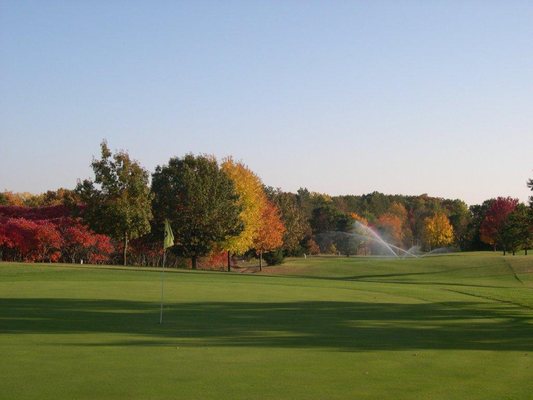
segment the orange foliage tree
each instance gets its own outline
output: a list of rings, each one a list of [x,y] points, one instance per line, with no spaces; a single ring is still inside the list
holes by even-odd
[[[262,268],[262,257],[263,253],[277,249],[283,245],[283,235],[285,231],[285,228],[281,219],[279,209],[270,201],[266,200],[261,211],[261,224],[254,239],[254,247],[257,253],[260,257],[260,271]]]
[[[354,212],[351,212],[349,215],[351,219],[352,219],[357,222],[359,222],[363,225],[368,225],[368,223],[367,219]]]
[[[378,218],[377,223],[377,228],[380,233],[385,236],[396,246],[401,246],[403,239],[403,233],[402,229],[403,223],[399,216],[389,213],[385,213]]]

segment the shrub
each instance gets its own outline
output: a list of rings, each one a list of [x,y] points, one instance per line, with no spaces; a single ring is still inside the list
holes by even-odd
[[[264,254],[263,257],[267,264],[271,266],[272,265],[278,265],[283,263],[284,259],[284,255],[282,250],[281,249],[279,250],[275,250]]]

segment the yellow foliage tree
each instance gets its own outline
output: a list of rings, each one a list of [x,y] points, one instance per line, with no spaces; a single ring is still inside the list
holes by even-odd
[[[424,239],[427,246],[431,249],[449,245],[453,242],[454,236],[453,228],[447,217],[444,213],[436,213],[433,217],[429,217],[424,220]]]
[[[244,225],[244,230],[237,236],[229,238],[222,246],[224,250],[228,252],[228,270],[230,270],[230,254],[243,254],[254,246],[254,240],[261,226],[262,211],[267,201],[260,178],[242,163],[236,162],[230,157],[224,160],[221,167],[226,174],[234,183],[236,191],[239,196],[239,202],[242,207],[240,217]]]

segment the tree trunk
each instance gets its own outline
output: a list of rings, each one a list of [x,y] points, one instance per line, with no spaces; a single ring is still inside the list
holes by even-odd
[[[259,266],[259,270],[262,271],[262,256],[263,252],[261,250],[260,253]]]
[[[129,233],[125,232],[124,238],[124,242],[123,259],[123,265],[126,266],[127,264],[127,254],[128,238],[128,234]]]
[[[230,272],[231,272],[231,255],[229,250],[227,253],[227,271]]]
[[[195,270],[197,269],[197,256],[192,256],[191,259],[192,265],[192,269]]]
[[[525,251],[525,255],[528,255],[528,249],[526,246]]]

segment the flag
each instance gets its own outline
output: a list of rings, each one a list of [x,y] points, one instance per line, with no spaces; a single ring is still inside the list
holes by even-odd
[[[165,219],[164,238],[164,244],[163,246],[165,250],[170,247],[174,246],[174,236],[169,222],[168,219]]]

